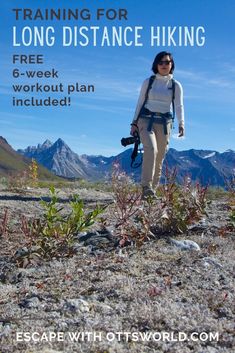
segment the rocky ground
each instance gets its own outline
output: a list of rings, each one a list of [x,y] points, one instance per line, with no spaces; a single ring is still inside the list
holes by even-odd
[[[183,239],[195,241],[200,247],[199,252],[194,249],[185,250],[164,238],[151,240],[140,248],[130,246],[119,248],[111,237],[94,236],[79,242],[76,255],[68,259],[54,260],[38,265],[19,269],[14,260],[16,250],[24,246],[24,238],[20,230],[20,216],[32,217],[43,212],[39,201],[41,196],[48,197],[47,190],[29,190],[22,194],[0,190],[0,224],[7,208],[9,231],[1,235],[0,264],[0,353],[35,352],[53,352],[112,353],[116,352],[147,353],[157,352],[178,353],[231,353],[235,351],[234,298],[234,274],[234,234],[227,232],[222,236],[218,230],[227,223],[227,210],[224,200],[213,201],[208,208],[208,217],[192,227],[187,234],[171,235],[177,242]],[[112,201],[112,194],[89,190],[79,190],[80,195],[89,206],[96,201],[106,203]],[[61,202],[66,209],[69,196],[68,192],[62,190],[59,194]]]

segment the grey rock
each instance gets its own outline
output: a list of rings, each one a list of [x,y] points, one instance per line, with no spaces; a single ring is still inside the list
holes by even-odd
[[[22,282],[23,278],[23,272],[18,272],[16,273],[12,273],[8,274],[8,276],[6,278],[7,281],[12,284],[16,284]]]
[[[42,300],[39,296],[35,295],[34,295],[30,297],[22,300],[19,304],[20,307],[22,308],[31,309],[38,308],[40,305],[40,301]]]
[[[57,327],[58,330],[60,331],[64,331],[68,330],[69,325],[68,324],[68,323],[64,321],[62,322],[58,322]]]
[[[67,300],[66,298],[64,305],[63,306],[63,311],[66,312],[76,313],[79,312],[87,312],[90,310],[89,303],[83,299],[79,299],[81,298],[77,299],[71,299]]]
[[[73,248],[73,251],[75,254],[80,252],[82,250],[80,249],[84,247],[84,244],[83,243],[75,242],[73,245],[72,250]]]
[[[43,348],[43,349],[39,351],[38,349],[37,352],[37,353],[62,353],[62,351],[58,351],[53,349],[45,348]],[[36,351],[34,351],[35,353],[36,353]]]
[[[222,268],[223,267],[215,258],[211,257],[205,257],[207,258],[203,258],[204,264],[206,267],[209,263],[209,265],[212,265],[218,268]]]
[[[229,311],[225,308],[218,308],[217,312],[218,318],[226,318],[228,317],[229,319],[230,315]]]
[[[4,337],[9,336],[12,330],[11,326],[9,325],[11,324],[2,325],[1,323],[0,330],[0,337]]]
[[[198,244],[195,242],[191,240],[178,240],[180,241],[170,238],[170,243],[175,246],[181,249],[182,250],[190,250],[188,251],[194,250],[199,251],[201,250]]]
[[[105,228],[104,230],[92,232],[80,233],[76,235],[76,239],[80,242],[81,242],[86,246],[91,246],[95,249],[100,248],[106,248],[111,246],[112,248],[118,245],[118,243],[117,239],[113,234],[113,232],[109,229]],[[75,250],[79,250],[78,242],[77,244],[76,242],[75,249]]]
[[[15,259],[16,259],[26,256],[30,253],[30,251],[27,247],[23,247],[23,248],[18,249],[14,255]]]

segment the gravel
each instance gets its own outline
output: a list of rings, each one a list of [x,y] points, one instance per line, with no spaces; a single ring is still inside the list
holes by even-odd
[[[25,240],[20,230],[20,219],[22,215],[29,217],[41,215],[40,196],[48,197],[47,190],[31,190],[22,195],[0,191],[0,224],[6,208],[8,212],[9,232],[1,236],[0,262],[0,327],[1,353],[35,352],[40,353],[72,352],[93,353],[114,353],[118,352],[143,353],[155,352],[162,353],[231,353],[235,351],[234,320],[234,279],[234,234],[228,233],[221,237],[218,229],[227,222],[227,211],[223,200],[213,201],[208,208],[208,218],[191,227],[189,233],[180,235],[171,234],[171,240],[163,238],[157,239],[144,243],[142,247],[129,246],[120,249],[117,245],[114,233],[102,234],[94,230],[90,233],[77,234],[76,253],[72,258],[57,259],[24,268],[18,268],[13,257],[16,251],[27,252],[25,248]],[[88,206],[98,201],[102,203],[112,202],[112,194],[86,190],[79,190],[80,195]],[[70,196],[65,189],[60,192],[61,203],[66,209]],[[180,244],[188,245],[188,249],[181,249]],[[201,333],[200,340],[194,340]]]

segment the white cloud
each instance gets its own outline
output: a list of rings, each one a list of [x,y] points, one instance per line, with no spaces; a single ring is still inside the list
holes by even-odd
[[[2,116],[10,119],[14,119],[29,120],[41,120],[40,117],[38,117],[31,115],[20,114],[16,113],[12,113],[8,112],[0,111],[0,116]]]
[[[225,72],[218,73],[218,71],[214,76],[213,70],[206,72],[190,71],[178,69],[177,71],[177,75],[178,77],[183,79],[190,85],[194,84],[196,88],[197,87],[209,87],[207,86],[215,87],[231,87],[235,88],[235,86],[234,79],[229,79],[227,74],[225,78]]]
[[[101,105],[96,105],[95,103],[91,104],[87,103],[80,103],[76,102],[72,104],[78,107],[91,110],[107,112],[108,113],[116,113],[114,114],[121,113],[129,113],[127,114],[133,113],[133,111],[132,109],[118,106],[109,105],[105,105],[99,106]],[[100,104],[99,102],[98,104]]]

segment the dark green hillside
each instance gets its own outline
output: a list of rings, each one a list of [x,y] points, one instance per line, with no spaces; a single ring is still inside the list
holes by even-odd
[[[8,143],[1,135],[0,137],[0,176],[3,176],[14,175],[25,170],[28,170],[28,168],[32,160],[28,158],[18,154]],[[38,171],[39,177],[40,179],[53,180],[61,180],[61,179],[52,174],[52,173],[42,166],[38,164]]]

